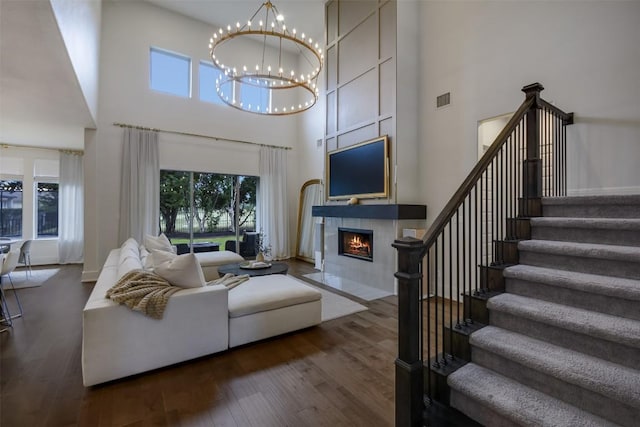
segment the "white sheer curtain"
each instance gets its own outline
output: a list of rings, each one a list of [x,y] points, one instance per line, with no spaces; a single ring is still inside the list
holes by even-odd
[[[289,232],[289,221],[287,197],[287,153],[285,149],[266,147],[261,147],[259,164],[260,184],[259,194],[258,231],[264,232],[265,243],[270,246],[273,259],[285,259],[290,257]]]
[[[122,172],[120,202],[119,240],[120,244],[130,237],[134,237],[138,242],[142,242],[145,234],[157,235],[159,230],[159,183],[160,179],[158,137],[158,132],[129,128],[125,128],[122,161]]]
[[[59,210],[58,249],[59,264],[79,263],[83,262],[84,224],[83,160],[83,156],[78,153],[60,152],[60,161],[59,190],[58,198]]]

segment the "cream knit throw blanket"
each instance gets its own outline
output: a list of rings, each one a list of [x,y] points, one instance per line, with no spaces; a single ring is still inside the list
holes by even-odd
[[[167,281],[152,272],[141,270],[132,270],[121,277],[115,285],[106,292],[106,297],[120,304],[123,304],[134,310],[156,319],[162,319],[169,297],[183,288],[170,285]]]
[[[249,280],[249,275],[245,274],[236,276],[230,273],[227,273],[222,277],[207,283],[207,285],[223,285],[230,290],[244,282]]]

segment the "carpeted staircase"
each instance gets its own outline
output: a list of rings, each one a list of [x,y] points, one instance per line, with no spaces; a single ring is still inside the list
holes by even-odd
[[[505,292],[488,300],[491,324],[470,335],[472,361],[448,376],[451,406],[486,426],[639,426],[640,422],[640,195],[543,199],[543,217],[530,219],[532,240],[518,242],[519,264],[505,269]]]

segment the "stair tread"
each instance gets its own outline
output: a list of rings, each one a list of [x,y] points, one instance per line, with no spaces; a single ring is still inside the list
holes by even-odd
[[[532,226],[539,226],[563,228],[578,228],[597,229],[620,230],[640,230],[640,218],[587,218],[557,217],[536,217],[530,219]]]
[[[560,197],[542,198],[542,205],[582,205],[586,204],[595,205],[633,205],[640,204],[640,195],[600,195],[596,196],[574,196]]]
[[[518,242],[518,249],[521,251],[538,252],[542,252],[546,254],[576,256],[581,257],[633,262],[640,262],[640,247],[587,243],[580,243],[559,241],[539,240],[526,240]]]
[[[640,321],[606,314],[513,294],[505,293],[489,299],[486,307],[491,311],[499,311],[574,332],[579,334],[586,335],[640,349]]]
[[[640,371],[555,345],[514,332],[493,326],[488,326],[472,334],[470,341],[471,345],[491,352],[547,375],[591,391],[634,407],[640,407]]]
[[[506,268],[504,271],[504,277],[535,282],[592,293],[637,301],[640,301],[640,280],[633,279],[591,274],[520,264]]]
[[[468,397],[476,400],[489,407],[502,416],[513,421],[517,425],[550,425],[610,426],[616,425],[601,418],[554,398],[523,385],[473,363],[469,363],[448,376],[448,383],[452,388]]]

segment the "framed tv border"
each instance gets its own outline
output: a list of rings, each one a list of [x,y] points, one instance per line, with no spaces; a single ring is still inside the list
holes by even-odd
[[[327,152],[326,157],[326,194],[328,200],[341,200],[353,198],[387,198],[389,194],[389,139],[387,134],[379,137],[358,143],[350,146]]]

